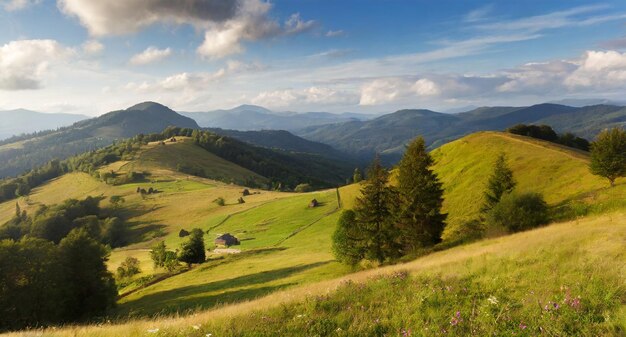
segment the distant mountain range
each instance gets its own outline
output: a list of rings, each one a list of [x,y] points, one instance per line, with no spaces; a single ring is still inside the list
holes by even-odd
[[[125,110],[113,111],[96,118],[88,119],[60,129],[7,140],[0,142],[0,178],[19,174],[26,170],[39,166],[53,159],[64,159],[76,154],[95,149],[108,145],[119,139],[131,137],[141,133],[155,133],[163,131],[167,126],[175,126],[199,129],[198,124],[192,119],[182,116],[170,109],[157,103],[147,102],[136,105]]]
[[[286,112],[276,112],[262,107],[251,105],[243,105],[229,110],[218,110],[203,112],[181,112],[179,114],[192,118],[202,127],[227,129],[244,131],[257,130],[286,130],[291,131],[313,126],[345,122],[356,120],[367,120],[375,117],[374,115],[351,113],[346,113],[338,114],[323,112],[308,112],[304,113]]]
[[[478,131],[501,130],[520,123],[531,124],[546,124],[561,132],[572,132],[579,136],[592,140],[598,132],[607,127],[622,126],[626,121],[626,107],[611,105],[598,105],[582,107],[576,107],[548,103],[525,107],[484,107],[457,114],[448,114],[427,110],[402,110],[367,121],[353,121],[337,124],[309,127],[294,132],[303,138],[328,144],[339,150],[364,158],[369,158],[375,153],[380,153],[387,163],[395,163],[404,151],[404,146],[412,139],[419,135],[423,136],[431,148],[435,147],[468,134]]]
[[[22,109],[15,109],[17,110],[0,111],[0,140],[8,138],[12,136],[31,133],[43,130],[55,129],[73,124],[74,123],[89,118],[83,115],[60,113],[43,113]]]
[[[221,127],[204,127],[209,131],[243,141],[256,146],[295,153],[300,153],[335,160],[345,167],[350,165],[361,166],[379,152],[387,164],[393,164],[400,158],[407,143],[418,135],[423,135],[431,149],[476,131],[501,130],[517,124],[547,124],[559,132],[572,132],[579,136],[592,140],[598,132],[607,127],[622,126],[626,123],[626,107],[606,104],[579,107],[550,103],[521,107],[482,107],[459,113],[444,113],[421,109],[405,109],[371,119],[372,115],[316,113],[277,113],[261,107],[245,105],[234,109],[200,113],[188,113],[184,116],[158,103],[145,102],[124,110],[114,111],[98,117],[77,122],[67,127],[9,139],[0,142],[0,178],[15,175],[54,159],[63,159],[75,154],[109,145],[116,140],[141,134],[157,133],[169,126],[176,126],[197,129],[210,124],[217,124]],[[197,122],[188,116],[192,116],[202,122]],[[291,132],[269,129],[287,129]]]

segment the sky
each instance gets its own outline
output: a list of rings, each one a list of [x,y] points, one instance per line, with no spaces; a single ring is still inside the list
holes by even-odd
[[[473,106],[513,105],[519,106],[563,99],[602,98],[622,100],[626,97],[626,1],[534,0],[519,1],[403,0],[137,0],[111,1],[75,0],[0,0],[0,110],[22,108],[45,112],[79,113],[93,116],[127,107],[143,101],[156,101],[179,111],[204,111],[230,108],[243,104],[255,104],[279,111],[309,111],[386,113],[405,108],[425,108],[441,111]]]

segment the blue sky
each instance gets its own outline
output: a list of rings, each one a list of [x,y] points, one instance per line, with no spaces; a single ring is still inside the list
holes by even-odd
[[[566,98],[598,98],[623,99],[626,87],[626,1],[515,1],[289,0],[187,0],[183,1],[149,0],[102,1],[80,0],[0,0],[0,109],[25,108],[47,112],[66,112],[96,115],[147,100],[159,101],[177,110],[198,111],[232,107],[242,104],[255,104],[278,110],[383,113],[402,108],[427,108],[443,110],[466,106],[499,105],[524,105]]]

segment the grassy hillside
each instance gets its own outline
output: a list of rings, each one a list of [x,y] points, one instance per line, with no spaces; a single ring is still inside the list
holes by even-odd
[[[620,185],[611,189],[606,181],[588,172],[588,154],[548,142],[504,133],[492,132],[481,132],[463,138],[445,145],[432,152],[436,164],[434,169],[442,181],[445,192],[444,211],[448,212],[448,226],[444,234],[444,239],[452,238],[456,229],[465,221],[474,218],[478,215],[489,175],[494,161],[499,153],[504,152],[518,182],[517,190],[525,192],[532,191],[542,193],[553,209],[554,217],[564,219],[620,208],[626,206],[626,185]]]
[[[247,175],[249,171],[228,162],[200,156],[185,141],[147,146],[132,160],[112,163],[106,169],[122,173],[132,169],[150,171],[146,182],[114,186],[106,185],[85,174],[68,174],[39,188],[18,203],[29,212],[40,204],[56,204],[69,197],[80,198],[90,195],[121,195],[127,200],[122,206],[132,232],[132,244],[112,251],[109,266],[113,272],[128,255],[139,259],[142,273],[124,288],[114,317],[149,317],[124,324],[50,331],[51,335],[130,336],[149,335],[158,328],[158,336],[219,336],[328,335],[335,332],[347,335],[397,335],[410,328],[412,335],[472,334],[487,335],[503,331],[507,334],[537,335],[542,332],[551,335],[566,335],[578,330],[590,335],[614,335],[625,328],[626,292],[623,287],[626,226],[626,214],[590,215],[624,208],[626,184],[620,181],[615,189],[587,172],[587,155],[554,144],[509,134],[483,132],[446,145],[432,153],[438,162],[435,168],[443,182],[451,229],[477,213],[493,159],[504,150],[521,189],[542,192],[560,218],[582,215],[586,217],[524,233],[479,242],[435,253],[406,264],[356,273],[334,261],[330,239],[342,208],[352,208],[360,186],[352,185],[339,189],[304,194],[261,191],[245,198],[245,204],[236,203],[243,187],[188,176],[172,170],[179,154],[218,171]],[[208,249],[217,235],[230,232],[242,240],[237,255],[210,254],[206,263],[169,278],[162,269],[153,269],[148,249],[161,239],[173,250],[183,241],[177,232],[201,227]],[[0,217],[8,218],[14,213],[15,202],[0,203]],[[136,193],[137,187],[157,189],[162,192],[142,197]],[[225,198],[227,206],[219,206],[212,202],[217,197]],[[321,203],[320,207],[307,208],[313,197]],[[190,312],[195,315],[181,318],[162,318]],[[143,287],[142,283],[161,277],[161,281]]]
[[[567,222],[505,237],[483,241],[432,254],[408,263],[356,273],[340,278],[277,293],[253,301],[208,311],[191,316],[167,319],[133,321],[119,325],[111,324],[44,331],[45,335],[56,336],[206,336],[332,335],[337,334],[351,336],[401,335],[409,330],[412,336],[473,335],[519,335],[524,336],[551,335],[617,336],[626,332],[626,291],[623,282],[626,273],[624,241],[626,234],[626,213],[613,214]]]

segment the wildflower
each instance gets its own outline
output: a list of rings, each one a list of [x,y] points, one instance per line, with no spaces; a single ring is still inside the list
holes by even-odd
[[[213,334],[210,333],[206,334],[206,337],[212,337],[212,335]]]
[[[193,325],[193,329],[195,330],[199,330],[200,329],[200,325]]]
[[[556,310],[558,310],[560,306],[559,305],[558,303],[554,302],[553,304],[553,308]]]
[[[336,332],[341,332],[342,331],[341,327],[338,327],[336,330]]]
[[[401,333],[403,337],[411,336],[411,330],[409,329],[407,330],[403,329],[402,328]]]
[[[527,328],[527,324],[526,326],[522,321],[519,326],[520,329],[523,330]]]
[[[497,298],[495,296],[491,295],[487,300],[490,304],[495,305],[497,305],[499,302]]]
[[[157,333],[159,332],[159,328],[155,328],[153,329],[148,329],[147,332],[150,333]]]
[[[450,324],[453,326],[455,326],[459,324],[462,320],[460,311],[458,311],[454,314],[456,315],[451,319]]]

